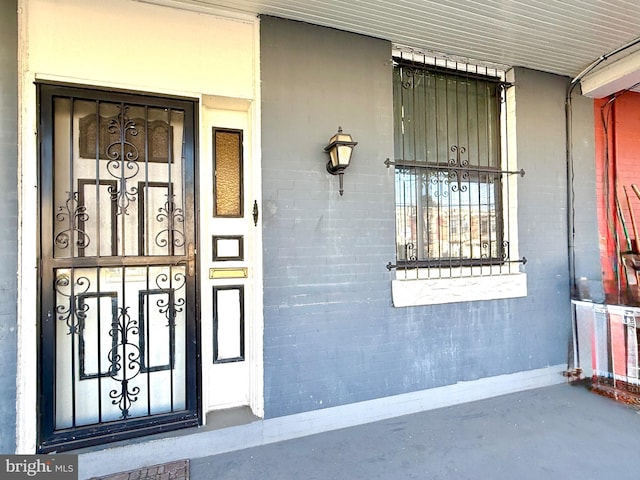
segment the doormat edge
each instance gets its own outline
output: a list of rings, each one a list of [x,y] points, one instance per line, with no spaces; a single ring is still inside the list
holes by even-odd
[[[189,480],[189,459],[184,459],[140,468],[122,472],[97,477],[93,477],[89,480]]]

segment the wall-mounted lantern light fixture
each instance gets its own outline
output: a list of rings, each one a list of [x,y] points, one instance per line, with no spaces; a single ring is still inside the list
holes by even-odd
[[[337,133],[331,137],[328,144],[324,149],[325,152],[329,153],[330,158],[326,166],[328,172],[334,175],[339,175],[339,179],[340,185],[339,192],[342,197],[343,193],[343,175],[344,171],[349,165],[353,147],[358,143],[353,141],[351,135],[343,133],[340,126]]]

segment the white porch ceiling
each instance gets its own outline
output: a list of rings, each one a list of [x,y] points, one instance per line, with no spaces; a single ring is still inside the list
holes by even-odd
[[[521,66],[573,77],[601,56],[627,43],[640,36],[640,5],[637,0],[141,0],[148,2],[198,10],[222,10],[252,14],[263,14],[301,21],[367,35],[418,48],[480,61],[510,66]]]

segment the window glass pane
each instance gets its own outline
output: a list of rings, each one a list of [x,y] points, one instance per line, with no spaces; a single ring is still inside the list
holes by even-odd
[[[214,183],[215,211],[214,215],[218,216],[237,217],[242,217],[242,135],[240,131],[234,131],[214,129],[214,166],[215,176]]]
[[[417,245],[417,208],[416,197],[415,176],[409,168],[397,167],[395,171],[396,221],[396,248],[398,260],[404,261],[413,260],[414,249]]]
[[[420,68],[411,64],[396,66],[394,74],[394,111],[395,131],[396,177],[396,231],[397,257],[399,261],[424,261],[435,266],[452,265],[452,260],[466,265],[472,261],[499,260],[503,257],[501,198],[500,109],[500,83],[480,78]]]

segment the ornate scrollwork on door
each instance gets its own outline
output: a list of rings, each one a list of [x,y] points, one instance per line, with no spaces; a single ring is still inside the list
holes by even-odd
[[[173,292],[172,301],[172,305],[158,304],[161,313],[165,314],[168,322],[168,326],[175,325],[175,320],[176,314],[183,312],[185,304],[185,299],[183,290],[186,284],[187,278],[181,268],[179,271],[170,274],[162,273],[157,276],[155,281],[158,288],[162,290],[169,289]]]
[[[81,227],[85,222],[89,220],[89,216],[84,205],[80,205],[78,199],[78,191],[67,192],[67,199],[64,205],[58,207],[55,217],[56,221],[61,222],[67,222],[66,228],[58,233],[55,237],[54,243],[57,248],[64,249],[68,249],[71,243],[80,248],[86,248],[90,243],[90,237]],[[75,236],[75,240],[71,239]]]
[[[168,247],[171,249],[175,248],[184,247],[185,241],[183,230],[178,229],[176,225],[184,223],[184,214],[182,209],[176,206],[174,200],[175,194],[166,194],[167,200],[163,207],[158,208],[158,213],[155,219],[160,223],[166,223],[168,227],[158,232],[155,238],[156,245],[163,248]]]
[[[78,296],[87,292],[91,286],[90,280],[84,276],[77,277],[72,282],[68,273],[64,273],[57,276],[55,282],[55,289],[57,300],[55,310],[57,320],[65,323],[68,330],[67,335],[77,334],[79,331],[79,326],[82,320],[86,317],[86,313],[89,307],[85,304],[79,306],[77,300]]]
[[[118,188],[109,187],[109,191],[114,201],[118,203],[118,214],[128,214],[128,208],[131,202],[135,201],[138,193],[138,186],[127,186],[127,182],[138,175],[140,168],[138,161],[139,157],[138,148],[129,140],[130,136],[138,136],[138,128],[135,121],[131,120],[127,115],[128,107],[123,106],[120,113],[109,121],[107,129],[110,134],[118,135],[118,139],[108,145],[106,149],[107,162],[107,170],[110,175],[118,180]]]
[[[117,320],[112,325],[110,335],[118,339],[110,351],[108,357],[113,366],[110,376],[114,380],[120,383],[119,388],[112,389],[109,393],[113,405],[117,405],[121,412],[121,419],[127,419],[130,415],[130,409],[133,403],[137,401],[140,393],[140,386],[130,386],[130,383],[141,371],[140,350],[131,337],[137,336],[139,329],[137,320],[131,318],[128,307],[120,307]]]

